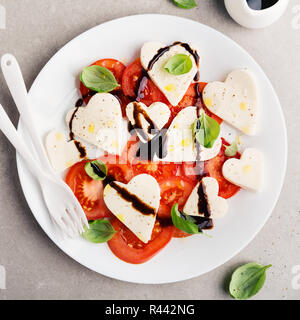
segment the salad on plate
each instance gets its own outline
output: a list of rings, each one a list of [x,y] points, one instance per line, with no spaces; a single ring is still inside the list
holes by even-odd
[[[84,68],[80,75],[80,98],[65,116],[66,128],[55,128],[46,136],[45,145],[51,163],[55,171],[64,175],[64,179],[78,199],[89,221],[90,227],[83,234],[84,238],[94,243],[106,242],[115,256],[128,263],[139,264],[148,261],[169,243],[173,237],[180,238],[196,235],[208,235],[216,219],[226,219],[226,215],[230,210],[227,199],[239,196],[240,188],[258,193],[263,187],[264,169],[263,154],[257,149],[244,146],[242,136],[255,136],[259,122],[259,100],[255,77],[247,68],[230,71],[224,82],[216,81],[207,83],[200,81],[200,67],[201,57],[197,49],[188,43],[178,42],[168,45],[157,42],[146,42],[142,47],[138,58],[126,66],[120,61],[109,58],[100,60]]]

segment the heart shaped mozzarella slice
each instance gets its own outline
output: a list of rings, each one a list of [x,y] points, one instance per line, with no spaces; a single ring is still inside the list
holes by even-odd
[[[263,154],[259,150],[252,148],[248,148],[244,150],[241,159],[230,159],[225,162],[222,169],[223,174],[226,179],[232,183],[245,189],[256,191],[261,191],[263,184],[263,171],[264,163]]]
[[[209,177],[205,177],[196,186],[193,190],[184,207],[184,213],[193,216],[205,216],[205,211],[213,218],[221,218],[226,214],[228,210],[228,206],[227,201],[223,198],[218,196],[219,186],[217,180],[213,178]]]
[[[80,154],[76,146],[74,141],[68,142],[64,134],[58,131],[53,130],[48,134],[46,138],[45,143],[46,148],[50,162],[55,171],[60,172],[70,167],[81,160]]]
[[[105,187],[104,192],[104,199],[105,203],[112,213],[124,224],[142,241],[146,243],[150,240],[160,202],[160,189],[158,183],[152,176],[146,174],[142,174],[133,178],[127,185],[120,182],[113,182]]]
[[[157,132],[155,131],[162,129],[169,119],[171,113],[169,108],[166,104],[159,102],[154,102],[151,106],[147,107],[144,103],[138,102],[132,102],[127,105],[126,110],[126,114],[133,127],[135,128],[138,135],[141,141],[145,143],[149,141],[154,137]]]
[[[209,110],[227,122],[234,127],[240,130],[245,134],[253,136],[256,132],[258,113],[258,107],[257,90],[255,80],[252,74],[247,69],[242,69],[240,70],[235,70],[229,74],[225,82],[211,82],[204,88],[203,95],[204,103]]]
[[[164,94],[170,103],[175,107],[182,99],[198,71],[198,67],[194,57],[181,43],[175,44],[167,47],[163,44],[158,42],[146,42],[141,49],[141,62],[143,67],[148,73],[151,79]],[[168,72],[164,68],[169,59],[178,54],[184,54],[190,56],[193,64],[192,69],[188,73],[180,75],[173,75]],[[157,55],[159,50],[163,51],[161,55],[152,63],[154,57]]]
[[[198,117],[197,116],[197,107],[188,107],[180,111],[176,117],[175,117],[167,131],[168,143],[168,149],[167,156],[161,160],[167,162],[193,162],[198,160],[205,161],[215,157],[219,152],[221,148],[222,144],[221,138],[218,138],[215,142],[212,148],[206,148],[200,144],[199,149],[199,158],[197,154],[198,153],[197,148],[193,134],[192,130],[192,126]]]
[[[70,110],[67,115],[66,120],[69,127],[70,121],[71,121],[72,132],[77,136],[111,154],[120,154],[122,145],[121,141],[120,141],[122,129],[122,116],[120,104],[117,98],[108,93],[98,93],[92,97],[86,107],[82,107]]]

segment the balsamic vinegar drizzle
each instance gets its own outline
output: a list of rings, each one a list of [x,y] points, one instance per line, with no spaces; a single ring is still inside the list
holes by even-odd
[[[200,230],[209,229],[213,228],[213,220],[211,218],[199,216],[193,216],[194,222],[198,227]],[[186,220],[187,219],[186,215],[185,215],[180,211],[179,210],[182,219]]]
[[[70,141],[74,141],[74,143],[80,155],[81,160],[82,159],[85,158],[87,154],[86,151],[85,147],[78,141],[75,140],[75,136],[73,130],[73,121],[76,116],[76,114],[78,111],[81,106],[82,108],[83,102],[84,104],[84,99],[90,95],[90,93],[88,94],[77,100],[77,101],[75,104],[75,109],[73,113],[69,122],[69,135]]]
[[[92,168],[94,173],[98,176],[103,179],[104,178],[107,176],[105,174],[95,163],[91,162],[90,164]]]
[[[138,102],[134,102],[133,105],[134,109],[133,110],[134,125],[132,125],[134,129],[139,130],[139,132],[143,137],[146,140],[148,140],[148,137],[144,130],[142,126],[141,119],[141,114],[148,123],[149,124],[147,132],[150,134],[151,133],[159,131],[157,126],[156,125],[149,116],[148,114],[141,106]]]
[[[208,209],[208,203],[206,195],[204,192],[202,180],[199,185],[197,193],[198,195],[198,212],[199,214],[203,214],[207,219],[211,215]]]
[[[120,196],[125,200],[129,202],[131,202],[132,206],[141,213],[145,215],[154,215],[156,214],[156,210],[152,207],[145,203],[135,195],[130,193],[127,189],[120,186],[114,181],[110,183],[110,186],[115,189]]]
[[[149,77],[147,72],[144,68],[141,75],[141,76],[137,84],[137,86],[135,90],[136,94],[136,98],[135,100],[139,102],[140,100],[144,98],[144,93],[143,93],[147,84],[147,82],[149,79]]]

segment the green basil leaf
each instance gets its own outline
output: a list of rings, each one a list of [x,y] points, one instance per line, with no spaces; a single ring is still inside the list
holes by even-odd
[[[204,111],[202,111],[202,113],[200,117],[194,122],[193,127],[193,132],[195,137],[199,144],[204,146],[206,148],[212,148],[220,133],[220,126],[217,121],[210,117],[206,115]]]
[[[234,141],[231,145],[227,146],[229,145],[224,145],[225,147],[225,155],[229,157],[231,157],[235,156],[238,150],[238,147],[236,141]]]
[[[115,77],[111,71],[104,67],[96,65],[95,65],[84,68],[83,70],[80,77],[81,82],[88,88],[94,91],[102,93],[109,92],[113,90],[117,87],[120,86],[117,82],[115,78]]]
[[[239,300],[243,300],[248,299],[252,297],[260,291],[264,284],[266,279],[266,270],[272,266],[272,265],[263,266],[259,264],[255,263],[248,263],[236,269],[232,275],[232,276],[229,288],[230,295],[234,298]]]
[[[174,4],[181,8],[188,9],[189,9],[193,8],[197,6],[197,4],[195,0],[173,0]]]
[[[189,234],[197,234],[202,233],[202,231],[195,223],[195,221],[192,216],[186,215],[184,213],[180,212],[178,208],[178,204],[174,204],[171,210],[171,213],[172,221],[175,227]]]
[[[88,176],[89,176],[94,180],[102,181],[106,178],[108,169],[107,168],[107,167],[103,162],[96,160],[94,161],[93,161],[86,163],[85,168],[85,170]]]
[[[169,59],[164,67],[170,74],[176,75],[180,75],[188,73],[191,69],[192,69],[193,65],[191,58],[187,55],[183,54],[176,54],[176,55],[172,57]]]
[[[89,222],[89,230],[85,225],[85,230],[82,235],[85,239],[93,243],[104,243],[108,241],[113,237],[116,232],[109,221],[107,220],[96,220],[92,222]]]

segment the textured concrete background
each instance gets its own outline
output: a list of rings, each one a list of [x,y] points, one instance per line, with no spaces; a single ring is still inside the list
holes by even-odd
[[[246,262],[257,261],[263,264],[274,264],[268,273],[268,278],[265,286],[256,299],[300,299],[300,293],[292,283],[293,276],[292,268],[300,263],[300,174],[299,170],[300,156],[299,148],[300,98],[299,82],[300,78],[300,28],[297,28],[295,8],[299,4],[299,0],[291,0],[290,6],[281,20],[267,29],[255,31],[244,29],[232,21],[226,11],[222,0],[198,0],[199,4],[197,9],[185,10],[175,7],[170,0],[50,0],[0,0],[0,4],[6,9],[7,20],[5,30],[0,30],[0,55],[9,52],[15,54],[21,65],[28,88],[49,58],[67,42],[84,31],[105,21],[124,16],[145,13],[159,13],[183,16],[206,24],[224,33],[239,43],[257,60],[271,80],[280,98],[286,118],[289,137],[289,158],[287,176],[279,201],[269,221],[251,244],[232,260],[216,270],[195,279],[179,283],[164,285],[141,285],[125,283],[107,278],[88,270],[71,259],[62,252],[48,239],[34,219],[24,198],[17,175],[14,150],[1,133],[0,136],[0,266],[4,267],[7,275],[6,290],[2,290],[0,280],[0,299],[171,299],[230,299],[224,288],[224,282],[235,267]],[[1,74],[0,79],[0,100],[16,124],[18,116]]]

